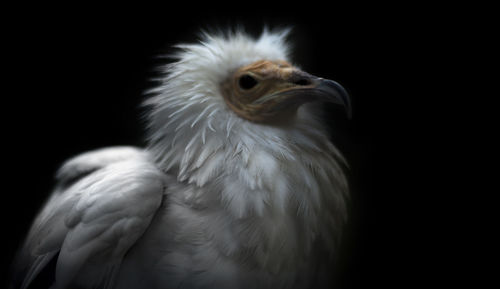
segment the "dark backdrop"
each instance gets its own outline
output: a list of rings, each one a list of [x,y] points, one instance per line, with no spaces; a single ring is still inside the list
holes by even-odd
[[[239,3],[235,11],[209,6],[190,13],[194,7],[143,6],[87,7],[18,7],[12,12],[4,45],[9,49],[4,55],[9,74],[3,97],[3,139],[8,185],[1,195],[3,239],[6,245],[2,258],[2,267],[4,275],[30,223],[54,184],[53,175],[58,166],[67,158],[84,151],[112,145],[143,145],[143,124],[138,120],[141,112],[138,106],[144,98],[143,92],[155,84],[150,79],[156,76],[155,67],[162,63],[156,56],[172,51],[170,47],[179,42],[194,42],[199,29],[225,28],[240,25],[252,34],[259,35],[264,24],[272,27],[292,26],[293,60],[308,72],[340,82],[350,92],[353,102],[353,118],[349,122],[336,107],[326,107],[335,141],[351,164],[350,179],[353,190],[350,221],[345,234],[340,265],[340,282],[343,288],[383,287],[388,288],[407,288],[419,286],[431,277],[441,274],[437,266],[428,260],[429,243],[436,242],[424,224],[430,211],[428,190],[422,193],[422,182],[431,177],[426,169],[428,155],[424,153],[429,144],[422,136],[431,132],[425,130],[433,113],[428,101],[422,101],[423,92],[428,91],[430,78],[422,76],[428,63],[428,55],[434,53],[436,36],[430,36],[426,25],[433,15],[416,7],[370,6],[346,7],[333,3],[328,6],[298,1],[283,7],[257,7],[254,2]]]

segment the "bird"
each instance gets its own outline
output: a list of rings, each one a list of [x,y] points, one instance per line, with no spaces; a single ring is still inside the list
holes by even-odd
[[[214,33],[202,32],[196,42],[176,45],[168,63],[160,68],[161,77],[156,87],[147,91],[143,105],[146,111],[145,148],[129,146],[108,147],[83,153],[64,162],[57,172],[53,191],[33,222],[14,262],[12,288],[29,289],[40,283],[40,277],[50,275],[48,287],[52,289],[81,288],[127,289],[150,288],[330,288],[341,237],[348,215],[349,185],[347,180],[348,162],[333,142],[321,112],[326,102],[342,106],[350,118],[352,108],[349,94],[338,82],[311,75],[291,61],[290,29],[266,29],[256,36],[237,30]]]

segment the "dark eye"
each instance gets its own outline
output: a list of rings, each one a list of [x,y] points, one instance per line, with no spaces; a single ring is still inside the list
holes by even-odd
[[[248,90],[252,88],[257,85],[258,81],[253,77],[247,74],[243,75],[239,78],[239,84],[240,88],[245,89],[243,90]]]

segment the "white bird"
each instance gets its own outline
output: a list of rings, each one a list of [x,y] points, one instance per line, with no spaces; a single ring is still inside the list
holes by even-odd
[[[175,61],[165,67],[162,84],[151,91],[152,95],[144,104],[149,107],[148,146],[144,149],[132,147],[112,147],[85,153],[68,160],[57,173],[58,185],[32,225],[15,266],[17,288],[30,289],[50,266],[54,267],[51,288],[109,288],[124,289],[147,288],[317,288],[328,285],[342,227],[345,222],[348,186],[344,172],[345,162],[340,153],[330,141],[325,125],[318,116],[320,107],[312,103],[327,101],[344,105],[350,113],[349,95],[338,83],[305,73],[290,62],[286,31],[264,31],[256,40],[240,31],[223,35],[204,35],[200,43],[177,46]]]

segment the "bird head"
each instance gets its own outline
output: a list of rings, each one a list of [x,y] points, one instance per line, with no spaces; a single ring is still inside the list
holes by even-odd
[[[285,216],[282,222],[288,222],[299,216],[305,243],[314,240],[312,236],[321,235],[328,239],[337,238],[336,230],[344,223],[346,212],[344,198],[348,190],[342,166],[344,160],[340,153],[329,140],[327,131],[318,116],[317,106],[307,103],[325,101],[342,104],[350,115],[349,98],[344,88],[336,82],[311,75],[303,71],[292,63],[289,57],[289,46],[286,41],[288,30],[275,32],[264,31],[260,37],[253,38],[241,32],[216,36],[205,33],[199,43],[178,45],[173,62],[165,66],[160,85],[150,91],[154,95],[147,100],[149,126],[148,150],[159,167],[182,183],[182,201],[194,206],[211,206],[216,203],[229,212],[228,216],[239,219],[254,215]],[[272,229],[270,233],[263,229],[262,239],[281,240],[276,234],[286,235],[286,233]],[[275,228],[275,221],[270,221],[251,228],[266,227]],[[279,255],[284,245],[277,241],[272,247]],[[295,239],[290,238],[290,246],[294,246]],[[295,226],[281,226],[285,230]]]
[[[347,112],[350,116],[350,104],[348,95],[343,87],[334,81],[313,76],[299,69],[288,62],[281,60],[260,60],[238,68],[226,80],[221,83],[221,93],[228,107],[239,116],[247,120],[257,122],[273,122],[277,119],[293,116],[299,106],[307,102],[320,101],[331,102],[345,106]]]
[[[250,135],[256,137],[259,133],[264,139],[266,132],[274,137],[284,131],[278,127],[284,124],[289,127],[312,118],[319,112],[308,111],[305,117],[300,117],[300,109],[305,103],[326,101],[344,106],[348,115],[352,112],[349,97],[344,88],[336,82],[311,75],[292,64],[289,58],[289,46],[287,42],[288,30],[272,31],[265,30],[256,40],[242,32],[229,33],[224,35],[203,34],[199,43],[177,45],[177,52],[172,55],[174,62],[165,66],[161,84],[150,92],[156,95],[146,101],[146,105],[151,107],[149,118],[149,138],[150,146],[162,167],[167,170],[178,166],[180,171],[190,171],[189,151],[197,151],[193,147],[203,145],[211,139],[215,148],[232,143],[236,145],[244,138],[248,140]],[[223,138],[229,141],[222,142]]]

